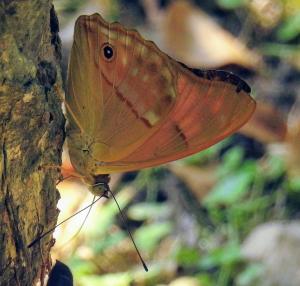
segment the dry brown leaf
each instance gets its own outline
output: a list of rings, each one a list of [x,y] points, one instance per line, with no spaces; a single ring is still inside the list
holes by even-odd
[[[253,20],[264,28],[267,29],[272,29],[282,21],[282,19],[292,16],[299,12],[300,8],[300,0],[252,0],[246,2],[247,7],[252,15]]]
[[[250,0],[252,1],[247,1],[247,4],[250,11],[253,16],[254,21],[261,25],[263,28],[270,29],[274,27],[278,24],[282,17],[284,11],[284,7],[282,1],[280,0]]]
[[[261,102],[257,102],[257,106],[255,111],[248,123],[243,126],[239,131],[240,132],[256,139],[261,142],[266,143],[271,143],[284,141],[286,135],[287,125],[286,121],[281,113],[273,106],[269,104]]]
[[[289,176],[292,178],[300,177],[300,102],[296,102],[298,103],[294,105],[292,110],[289,115],[288,126],[288,131],[286,139],[286,147],[287,153],[286,157],[287,169]]]
[[[183,181],[198,199],[200,202],[205,197],[207,193],[209,193],[212,187],[216,182],[217,179],[216,174],[216,166],[200,167],[193,166],[183,165],[177,162],[167,164],[168,169],[172,171],[175,175]]]
[[[254,52],[248,49],[245,44],[228,32],[219,26],[213,19],[198,8],[193,6],[187,1],[176,0],[168,8],[162,22],[162,40],[167,52],[176,59],[192,67],[209,68],[213,68],[230,64],[237,64],[245,67],[254,69],[258,67],[261,58]]]

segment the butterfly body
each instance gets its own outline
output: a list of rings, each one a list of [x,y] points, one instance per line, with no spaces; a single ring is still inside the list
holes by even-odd
[[[196,153],[216,143],[234,132],[249,119],[255,108],[255,101],[249,96],[250,88],[246,83],[231,73],[220,71],[204,71],[192,70],[172,59],[158,49],[154,43],[143,39],[137,31],[125,29],[120,23],[106,23],[98,13],[90,16],[80,16],[75,25],[74,41],[70,58],[66,99],[67,112],[69,123],[67,132],[70,157],[75,170],[81,174],[90,185],[99,182],[99,175],[134,170],[158,165]]]

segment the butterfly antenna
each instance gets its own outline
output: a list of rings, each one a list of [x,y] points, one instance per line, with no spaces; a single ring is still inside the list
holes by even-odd
[[[136,250],[140,260],[143,266],[145,271],[148,272],[148,268],[139,251],[131,233],[128,227],[126,219],[115,197],[113,193],[110,189],[106,190],[111,194],[118,208],[121,215],[121,217],[128,233]]]
[[[36,243],[46,236],[52,232],[58,227],[78,214],[89,208],[91,209],[92,205],[93,205],[98,201],[105,195],[103,194],[96,199],[94,198],[91,204],[90,204],[72,215],[58,224],[57,225],[46,232],[40,235],[30,243],[27,247],[29,248],[33,246]],[[84,221],[84,223],[87,217],[87,215]],[[91,210],[89,210],[88,215],[90,211]],[[80,230],[82,227],[81,225],[81,227]]]
[[[75,239],[82,229],[91,211],[92,207],[96,200],[96,196],[94,196],[92,202],[88,207],[89,207],[88,211],[84,219],[79,228],[76,232],[68,241],[64,243],[61,247],[62,249],[66,244],[70,243],[73,239]],[[85,210],[87,207],[84,209]],[[83,211],[82,209],[81,211]]]

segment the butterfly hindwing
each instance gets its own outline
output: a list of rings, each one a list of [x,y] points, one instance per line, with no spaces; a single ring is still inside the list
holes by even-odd
[[[206,76],[207,73],[202,72],[201,77],[196,77],[188,70],[182,67],[177,67],[179,72],[177,76],[177,102],[169,117],[163,122],[157,132],[151,135],[141,147],[137,149],[130,155],[117,162],[105,163],[98,168],[97,172],[116,172],[132,170],[147,167],[159,165],[171,161],[176,160],[203,150],[220,141],[234,132],[244,124],[251,116],[255,108],[255,101],[249,96],[250,88],[241,80],[230,73],[222,71],[209,71],[209,80]]]

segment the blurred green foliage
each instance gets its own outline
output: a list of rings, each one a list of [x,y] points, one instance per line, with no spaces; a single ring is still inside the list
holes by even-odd
[[[277,36],[280,41],[285,41],[283,42],[289,41],[294,39],[298,36],[300,35],[300,10],[299,12],[287,18],[280,26],[277,32]]]
[[[227,9],[233,9],[238,8],[245,4],[246,2],[246,0],[217,0],[217,2],[219,6],[224,8]]]

